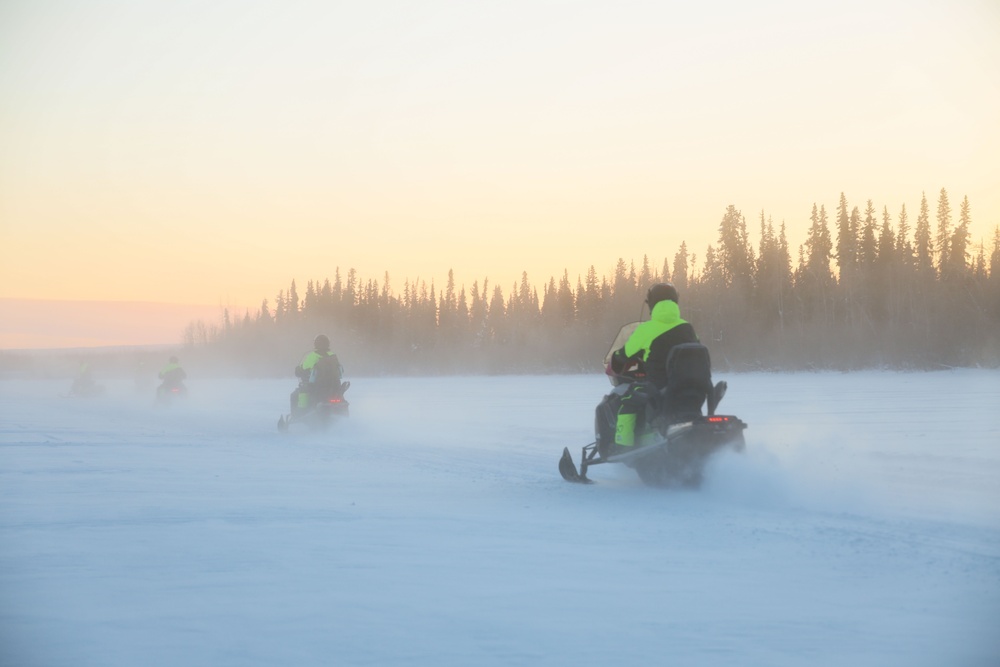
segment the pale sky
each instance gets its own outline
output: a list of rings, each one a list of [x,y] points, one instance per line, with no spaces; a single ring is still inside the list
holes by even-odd
[[[971,201],[974,243],[989,239],[1000,218],[1000,7],[998,0],[783,2],[569,2],[563,1],[427,2],[0,0],[0,297],[159,302],[257,307],[295,279],[300,287],[354,267],[364,281],[388,275],[397,294],[408,277],[443,285],[449,268],[467,289],[486,278],[508,291],[524,270],[537,287],[567,269],[573,282],[591,265],[608,274],[618,258],[672,260],[682,240],[701,258],[729,204],[746,214],[755,246],[760,212],[787,226],[794,255],[802,242],[813,203],[825,204],[832,218],[841,192],[863,211],[868,198],[896,218],[904,203],[913,224],[924,191],[934,213],[940,188],[947,188],[955,218],[964,195]]]

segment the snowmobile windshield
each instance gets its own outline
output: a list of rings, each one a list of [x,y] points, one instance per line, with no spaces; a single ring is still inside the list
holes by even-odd
[[[609,364],[612,356],[615,351],[623,347],[641,322],[637,321],[625,325],[621,328],[614,340],[604,359],[605,367]]]

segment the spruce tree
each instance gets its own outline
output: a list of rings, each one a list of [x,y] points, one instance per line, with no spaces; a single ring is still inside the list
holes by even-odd
[[[647,289],[653,282],[652,269],[651,271],[648,255],[644,254],[641,269],[637,277],[636,282],[639,291]]]
[[[308,280],[307,283],[307,288],[305,298],[302,307],[302,312],[311,315],[316,315],[317,298],[317,294],[313,280]]]
[[[289,318],[296,318],[299,312],[299,297],[297,292],[295,280],[293,279],[290,286],[287,297],[285,313]]]
[[[937,211],[937,225],[936,248],[938,260],[938,267],[939,273],[943,275],[947,272],[949,264],[949,259],[951,235],[951,209],[946,189],[942,188],[939,195]]]
[[[897,254],[897,263],[906,268],[910,267],[913,262],[913,248],[910,239],[910,229],[908,220],[908,216],[905,204],[903,204],[900,211],[895,246]]]
[[[674,258],[673,283],[678,290],[685,290],[688,286],[688,270],[689,266],[688,261],[688,253],[686,243],[683,240]],[[664,265],[664,277],[666,280],[666,259]]]
[[[949,240],[949,272],[951,277],[958,278],[966,274],[967,266],[971,219],[970,207],[967,195],[963,200],[960,208],[959,223],[955,228]]]
[[[718,262],[711,272],[718,270],[725,286],[736,290],[739,296],[747,297],[753,284],[753,268],[754,260],[748,237],[745,219],[735,206],[729,205],[719,225],[719,242],[718,249],[714,251]]]
[[[992,248],[989,261],[989,274],[991,281],[1000,286],[1000,224],[994,230]]]
[[[825,206],[821,206],[818,212],[815,203],[810,220],[811,222],[805,244],[807,251],[806,268],[818,283],[825,285],[833,281],[830,267],[830,262],[832,258],[833,248],[832,240],[828,224]]]
[[[895,235],[892,229],[888,207],[884,207],[883,212],[883,220],[878,241],[878,263],[888,268],[894,262],[896,250],[895,245]]]
[[[558,295],[557,299],[558,303],[559,322],[564,326],[568,326],[572,324],[576,316],[576,306],[573,291],[568,276],[568,270],[564,269],[563,276],[559,282]]]
[[[837,213],[838,217],[837,229],[838,234],[836,258],[841,281],[852,270],[855,264],[857,237],[851,226],[851,219],[848,212],[848,205],[845,194],[841,192]]]
[[[933,250],[931,238],[928,201],[924,192],[922,198],[914,234],[914,249],[916,256],[916,268],[919,275],[928,276],[933,270]]]
[[[878,252],[876,233],[876,220],[875,209],[872,200],[868,199],[866,204],[865,219],[862,226],[859,247],[859,262],[866,271],[870,271],[875,262]]]

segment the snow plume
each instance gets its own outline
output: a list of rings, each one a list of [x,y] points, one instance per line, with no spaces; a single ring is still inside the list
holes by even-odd
[[[881,503],[877,489],[876,473],[860,458],[828,443],[816,441],[805,443],[795,449],[775,448],[748,436],[747,449],[741,454],[725,452],[708,463],[704,490],[713,497],[761,508],[782,509],[808,509],[812,511],[858,513],[864,514],[876,511]]]
[[[748,421],[746,452],[741,456],[721,456],[708,469],[706,490],[725,498],[743,502],[831,512],[878,514],[887,511],[939,516],[1000,525],[1000,494],[995,483],[1000,477],[1000,463],[990,457],[1000,433],[992,415],[1000,399],[1000,386],[993,373],[969,370],[930,373],[865,372],[846,374],[749,374],[732,376],[724,407]],[[957,468],[950,478],[942,481],[938,467]],[[741,387],[752,387],[754,391],[739,391]]]

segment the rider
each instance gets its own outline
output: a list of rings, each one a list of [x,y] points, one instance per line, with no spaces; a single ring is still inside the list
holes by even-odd
[[[609,372],[618,373],[639,361],[648,382],[634,382],[623,395],[617,418],[615,441],[619,446],[631,446],[635,444],[635,436],[637,423],[649,400],[650,393],[665,388],[667,384],[667,361],[670,350],[677,344],[699,342],[691,324],[681,319],[678,305],[679,297],[675,286],[668,282],[660,282],[649,288],[645,302],[650,310],[650,319],[638,325],[623,347],[615,351],[612,356]]]
[[[318,334],[314,340],[314,349],[305,355],[295,370],[295,375],[300,378],[300,385],[292,393],[290,397],[290,406],[293,414],[308,409],[313,403],[317,389],[325,388],[335,394],[342,394],[341,378],[343,373],[343,369],[336,355],[330,351],[330,339],[324,334]],[[329,369],[329,373],[326,377],[322,377],[319,371]]]
[[[71,394],[80,396],[94,393],[96,386],[93,375],[92,368],[89,362],[85,361],[81,361],[77,374],[72,383],[70,392]]]
[[[181,386],[184,379],[186,379],[186,373],[179,364],[179,359],[175,356],[170,356],[167,365],[162,368],[158,375],[162,381],[160,386],[157,389],[158,394],[163,394]]]

